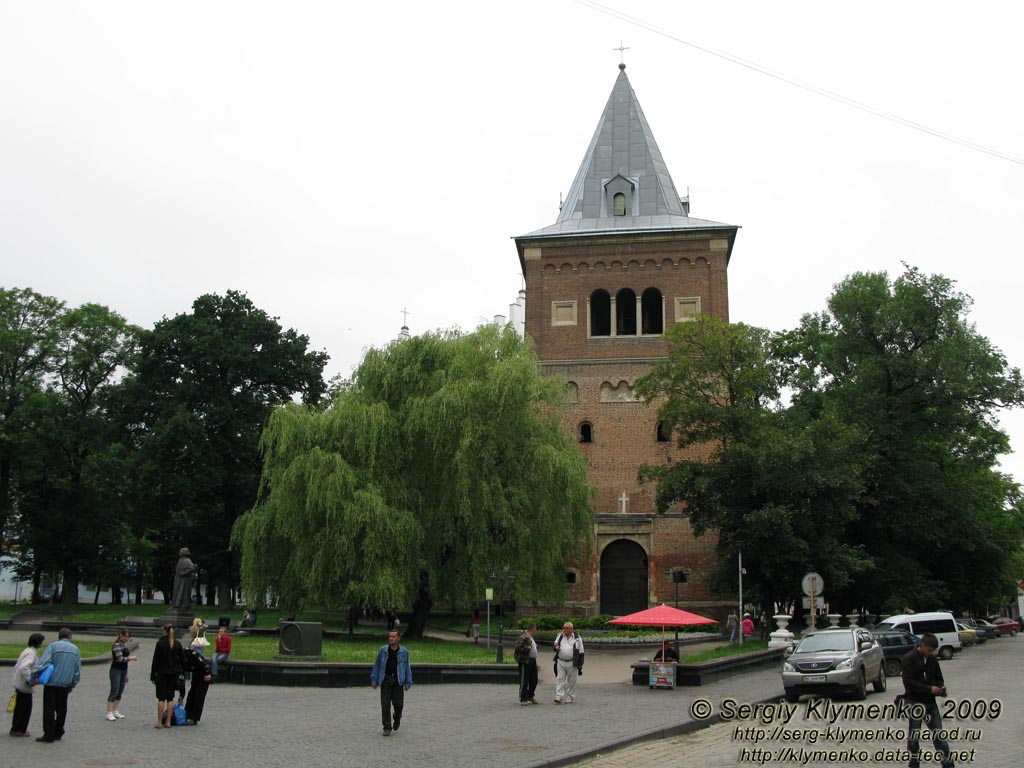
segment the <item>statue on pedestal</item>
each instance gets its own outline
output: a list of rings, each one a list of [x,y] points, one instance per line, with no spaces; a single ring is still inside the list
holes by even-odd
[[[190,550],[182,547],[179,552],[179,559],[176,565],[170,606],[178,610],[191,612],[192,606],[192,577],[197,569],[190,559]]]

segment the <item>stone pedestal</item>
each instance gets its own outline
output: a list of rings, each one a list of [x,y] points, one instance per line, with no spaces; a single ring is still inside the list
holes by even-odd
[[[181,609],[169,607],[161,617],[157,621],[159,626],[169,623],[174,626],[176,633],[182,630],[189,629],[195,617],[194,613],[192,609]]]
[[[794,636],[792,632],[788,630],[788,625],[791,620],[790,615],[781,614],[772,617],[778,625],[779,629],[771,633],[768,646],[770,648],[785,648],[794,645]]]
[[[826,615],[829,622],[829,627],[838,627],[840,621],[843,615],[840,614],[830,614],[832,613]]]
[[[851,627],[857,627],[859,619],[859,614],[852,613],[846,615],[847,618]]]

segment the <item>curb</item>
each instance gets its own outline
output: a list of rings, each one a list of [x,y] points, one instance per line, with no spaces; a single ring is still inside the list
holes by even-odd
[[[688,734],[722,722],[721,714],[717,713],[704,720],[689,720],[673,725],[661,727],[623,737],[597,746],[522,766],[521,768],[557,768],[574,764],[640,743]],[[753,702],[757,704],[775,702],[783,699],[781,694]]]

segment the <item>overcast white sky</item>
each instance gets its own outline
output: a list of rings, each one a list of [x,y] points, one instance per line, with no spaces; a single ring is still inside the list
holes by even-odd
[[[622,39],[630,79],[681,195],[689,188],[694,216],[741,225],[730,267],[731,319],[778,330],[794,326],[802,313],[821,309],[833,285],[854,270],[902,271],[901,261],[953,278],[976,302],[973,319],[1016,366],[1024,365],[1024,341],[1017,322],[1024,289],[1020,224],[1024,207],[1024,166],[940,140],[819,97],[568,0],[353,3],[321,2],[0,2],[0,286],[32,288],[70,303],[102,302],[141,326],[187,310],[199,294],[237,289],[331,355],[329,373],[349,374],[367,348],[395,337],[407,306],[412,333],[456,325],[468,329],[506,310],[521,284],[513,237],[553,223],[614,83]],[[1024,110],[1020,101],[1024,7],[1021,3],[884,2],[631,2],[618,6],[681,39],[715,48],[1017,158],[1024,158]],[[1016,449],[1024,448],[1024,414],[1004,415]],[[1024,479],[1024,460],[1014,454],[1003,467]]]

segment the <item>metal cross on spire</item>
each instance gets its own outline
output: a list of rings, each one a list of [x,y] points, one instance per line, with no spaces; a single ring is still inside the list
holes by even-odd
[[[404,309],[400,312],[403,314],[403,326],[407,326],[407,317],[409,313],[405,307],[402,308]]]
[[[611,50],[616,50],[620,52],[620,64],[624,64],[624,51],[630,49],[630,47],[625,47],[620,39],[620,45],[618,48],[614,48]]]

